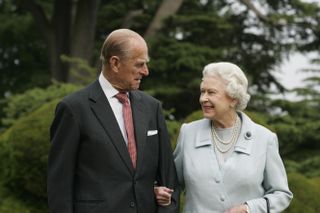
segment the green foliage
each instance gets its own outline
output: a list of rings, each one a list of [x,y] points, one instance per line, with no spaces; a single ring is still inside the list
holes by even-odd
[[[302,175],[298,173],[289,173],[288,176],[289,185],[290,189],[293,193],[294,197],[288,209],[283,212],[288,213],[318,213],[320,209],[320,204],[319,200],[320,194],[320,180],[319,178],[309,179]]]
[[[92,82],[96,79],[97,75],[97,73],[96,68],[91,67],[86,60],[84,60],[80,58],[72,58],[62,54],[61,59],[64,63],[65,62],[69,63],[71,65],[70,72],[70,78],[73,79],[74,82],[77,82],[77,84],[84,85],[86,85]]]
[[[277,113],[269,117],[268,123],[270,123],[275,129],[279,136],[280,142],[280,147],[283,152],[286,156],[292,159],[296,159],[297,154],[303,150],[307,150],[311,151],[315,150],[319,150],[320,146],[320,136],[318,133],[320,129],[320,116],[318,112],[320,108],[319,101],[319,90],[313,89],[315,90],[305,90],[304,99],[297,101],[279,100],[275,100],[271,103],[273,107],[276,106],[280,109],[280,113]]]
[[[5,185],[15,191],[23,191],[35,197],[44,198],[46,197],[45,180],[44,174],[46,174],[47,159],[49,144],[49,128],[53,118],[54,111],[57,101],[56,100],[44,105],[32,113],[20,119],[12,126],[0,137],[1,153],[1,159],[6,159],[1,162],[3,170],[1,172],[1,179],[4,181]]]
[[[0,213],[10,213],[14,212],[25,213],[32,213],[32,211],[26,207],[24,203],[20,201],[19,200],[12,197],[2,197],[0,203]]]
[[[320,156],[318,155],[316,156],[309,156],[302,161],[297,161],[289,160],[285,161],[286,169],[287,167],[287,172],[293,172],[302,174],[307,177],[312,178],[316,177],[320,177]]]
[[[28,201],[38,203],[40,207],[45,206],[46,200],[46,180],[47,160],[49,148],[49,128],[53,118],[55,106],[58,100],[53,100],[52,102],[45,104],[37,110],[22,118],[17,121],[7,130],[0,136],[0,150],[1,168],[0,175],[2,183],[9,191],[20,199]]]
[[[46,48],[41,39],[41,35],[36,30],[34,21],[30,14],[17,11],[17,7],[12,0],[4,0],[0,2],[0,61],[0,99],[4,97],[7,92],[14,93],[21,92],[34,86],[44,87],[50,84],[50,74],[47,70],[48,63],[46,55]]]
[[[149,41],[150,51],[150,74],[146,80],[142,82],[142,87],[152,91],[154,96],[163,101],[164,105],[167,109],[173,108],[176,109],[175,116],[177,119],[181,119],[188,114],[199,108],[199,87],[202,76],[202,68],[212,59],[221,59],[221,50],[217,49],[213,49],[209,47],[196,45],[189,42],[181,42],[167,36],[160,36]]]
[[[185,123],[188,123],[193,121],[198,120],[203,118],[203,114],[201,110],[197,110],[199,111],[196,111],[187,116],[184,120]]]
[[[45,103],[49,102],[57,98],[60,98],[80,88],[72,84],[66,84],[54,83],[54,84],[44,89],[38,88],[31,89],[21,94],[13,95],[5,99],[5,106],[3,109],[5,115],[1,121],[3,126],[8,127],[15,123],[15,121],[21,117],[25,116],[34,111]]]
[[[181,124],[180,122],[172,120],[167,120],[166,122],[168,130],[170,136],[172,149],[174,150],[175,146],[176,148],[177,139],[179,132]]]
[[[22,201],[23,200],[19,199],[0,187],[0,213],[44,213],[48,212],[47,208],[45,203],[40,203],[36,201],[31,202],[26,200]],[[34,204],[37,203],[37,205]]]

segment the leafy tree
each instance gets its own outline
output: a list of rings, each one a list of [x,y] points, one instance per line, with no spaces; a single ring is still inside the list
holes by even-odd
[[[149,38],[151,61],[150,65],[151,73],[149,79],[143,83],[143,87],[152,90],[156,97],[160,98],[168,108],[176,107],[175,115],[178,119],[182,118],[198,108],[199,83],[203,66],[211,62],[220,61],[230,61],[236,63],[246,72],[252,86],[250,90],[253,95],[273,93],[271,88],[274,84],[277,92],[282,92],[286,89],[281,85],[270,70],[275,70],[282,60],[284,55],[294,47],[293,39],[300,44],[306,43],[308,39],[312,40],[313,33],[305,35],[303,26],[311,19],[318,23],[317,14],[319,9],[318,5],[292,1],[268,1],[260,7],[264,9],[265,15],[261,12],[248,1],[219,1],[211,0],[205,1],[185,0],[176,14],[167,18],[164,26],[154,37]],[[262,101],[261,105],[265,105],[264,95],[260,100],[258,95],[251,103],[252,107]],[[295,16],[293,12],[299,13],[299,19]]]
[[[100,0],[76,0],[78,1],[66,0],[41,1],[33,0],[28,1],[20,0],[16,0],[17,6],[30,12],[33,17],[38,30],[44,38],[46,45],[47,45],[50,65],[50,69],[52,77],[57,80],[67,82],[70,77],[68,74],[68,64],[64,63],[63,62],[60,57],[64,54],[73,57],[78,57],[90,61],[94,45],[94,39],[97,16],[98,12],[97,12]]]
[[[0,100],[6,95],[14,93],[19,93],[34,86],[42,87],[47,86],[50,82],[50,74],[46,71],[48,63],[46,57],[45,58],[46,53],[44,44],[42,43],[39,35],[36,30],[32,17],[29,14],[21,13],[11,1],[5,0],[0,2],[0,81]]]

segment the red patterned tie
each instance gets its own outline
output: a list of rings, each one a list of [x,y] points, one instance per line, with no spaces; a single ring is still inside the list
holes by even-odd
[[[127,135],[128,143],[127,148],[128,146],[128,151],[133,164],[133,167],[136,168],[136,163],[137,155],[135,139],[134,134],[134,128],[133,124],[132,113],[128,98],[127,94],[125,93],[119,93],[115,96],[123,105],[123,114],[125,127]]]

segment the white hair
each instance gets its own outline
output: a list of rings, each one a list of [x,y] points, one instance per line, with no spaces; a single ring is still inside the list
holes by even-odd
[[[244,110],[247,106],[248,101],[250,100],[250,96],[247,92],[248,86],[248,81],[245,75],[241,69],[236,65],[232,63],[226,62],[219,62],[217,63],[211,63],[205,66],[203,72],[203,78],[210,76],[217,76],[224,80],[226,84],[226,93],[232,98],[236,99],[238,102],[236,106],[235,107],[236,110]]]

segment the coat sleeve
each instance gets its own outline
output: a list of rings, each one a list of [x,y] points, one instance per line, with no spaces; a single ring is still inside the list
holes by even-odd
[[[159,176],[158,184],[173,189],[174,191],[172,195],[172,200],[171,205],[166,207],[158,206],[158,213],[179,213],[179,197],[180,193],[179,192],[176,171],[173,159],[171,143],[162,110],[160,102],[159,104],[157,112],[159,132],[159,137],[160,144],[159,155],[158,178]]]
[[[184,138],[184,133],[185,125],[184,123],[181,127],[177,142],[177,145],[174,152],[174,160],[176,168],[178,179],[179,184],[181,191],[184,190],[185,185],[184,181],[183,168],[183,154],[184,154],[183,150]]]
[[[252,212],[267,213],[267,208],[266,197],[269,201],[270,212],[281,212],[288,207],[293,197],[293,193],[289,190],[286,172],[281,158],[279,153],[278,142],[277,136],[273,132],[268,141],[267,148],[266,163],[264,173],[264,180],[263,184],[265,191],[264,197],[258,199],[252,200],[247,202],[251,211]]]
[[[51,126],[50,132],[51,146],[48,162],[47,185],[48,200],[49,208],[51,213],[73,213],[73,195],[74,175],[77,150],[79,138],[79,126],[69,106],[65,102],[61,102],[57,105],[55,117]]]

